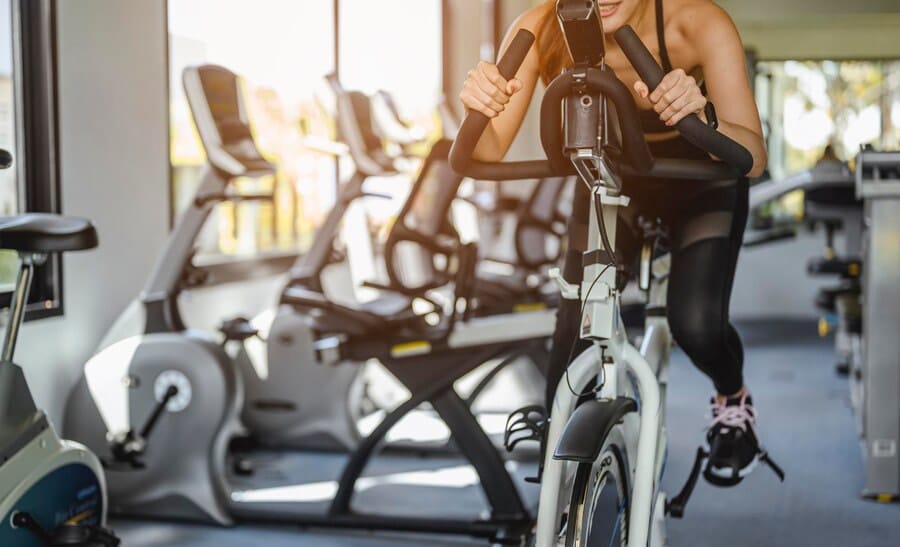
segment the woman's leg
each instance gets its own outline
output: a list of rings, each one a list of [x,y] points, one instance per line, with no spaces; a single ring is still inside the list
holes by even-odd
[[[756,410],[744,384],[743,371],[743,349],[740,338],[729,319],[729,305],[737,261],[747,216],[747,183],[743,182],[729,187],[719,187],[691,197],[676,224],[669,288],[668,315],[674,338],[699,369],[711,378],[717,394],[712,403],[712,421],[707,431],[708,455],[704,475],[711,483],[730,487],[740,482],[758,460],[766,461],[781,478],[781,470],[769,460],[760,446],[756,428]]]
[[[739,335],[730,322],[729,305],[735,271],[747,216],[747,182],[712,189],[694,196],[674,226],[672,260],[668,294],[668,315],[674,338],[698,368],[711,378],[718,394],[725,396],[739,394],[743,388],[743,348]]]

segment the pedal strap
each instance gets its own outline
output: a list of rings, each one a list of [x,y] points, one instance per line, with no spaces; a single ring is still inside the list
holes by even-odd
[[[785,473],[783,469],[771,459],[767,451],[761,449],[759,456],[759,460],[768,465],[770,469],[774,472],[781,482],[785,482]]]
[[[534,440],[540,442],[540,456],[537,476],[524,478],[526,482],[537,484],[541,482],[543,470],[543,457],[546,451],[546,434],[549,422],[545,408],[539,405],[529,405],[512,412],[508,418],[504,434],[504,446],[509,453],[520,443],[529,440]]]
[[[510,453],[519,443],[530,440],[537,441],[541,441],[544,436],[547,424],[547,416],[546,411],[543,406],[537,405],[529,405],[514,411],[509,415],[506,425],[504,435],[504,446]]]

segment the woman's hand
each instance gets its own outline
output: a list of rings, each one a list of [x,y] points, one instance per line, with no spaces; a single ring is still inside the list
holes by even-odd
[[[500,74],[496,65],[481,60],[476,67],[468,72],[460,98],[467,109],[480,112],[489,118],[494,118],[504,111],[512,96],[523,88],[522,82],[515,78],[508,81]]]
[[[673,126],[686,116],[690,114],[698,114],[703,120],[707,101],[695,79],[679,68],[667,74],[653,92],[649,94],[649,87],[642,81],[637,81],[634,85],[635,90],[642,98],[647,98],[653,107],[654,111],[660,115],[660,119],[668,126]]]

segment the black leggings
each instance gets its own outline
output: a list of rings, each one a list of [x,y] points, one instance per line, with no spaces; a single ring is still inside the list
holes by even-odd
[[[660,220],[669,228],[671,260],[667,299],[668,320],[675,340],[699,369],[711,378],[718,393],[729,394],[738,392],[743,386],[743,348],[739,335],[729,321],[729,304],[735,270],[748,211],[748,184],[746,179],[721,183],[704,183],[633,178],[625,181],[624,193],[633,200],[620,216],[616,240],[618,263],[633,272],[643,239],[635,227],[637,217]],[[551,407],[556,388],[570,360],[589,345],[577,338],[580,319],[580,301],[563,300],[559,307],[548,369],[547,408]],[[570,283],[581,283],[583,273],[581,256],[586,244],[589,196],[585,185],[578,180],[572,217],[569,222],[570,248],[565,257],[563,275]],[[704,153],[679,139],[653,145],[653,153],[659,157],[705,158]]]

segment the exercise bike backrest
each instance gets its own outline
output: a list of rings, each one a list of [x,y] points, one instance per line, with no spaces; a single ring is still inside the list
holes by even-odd
[[[246,105],[240,89],[240,79],[236,74],[224,67],[210,64],[185,68],[182,78],[186,97],[194,118],[200,138],[210,166],[228,179],[244,176],[255,177],[267,176],[275,173],[276,167],[266,160],[257,147],[251,131]]]

